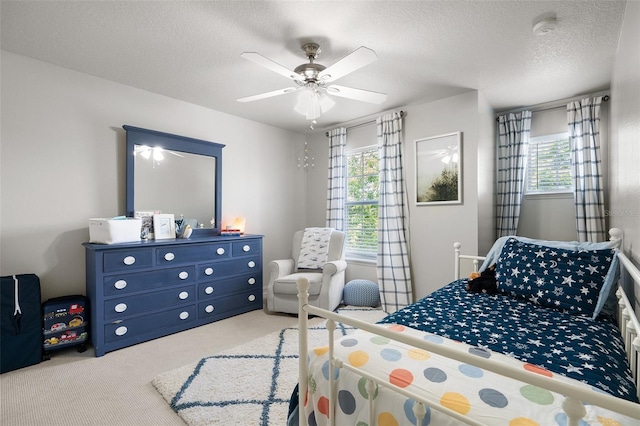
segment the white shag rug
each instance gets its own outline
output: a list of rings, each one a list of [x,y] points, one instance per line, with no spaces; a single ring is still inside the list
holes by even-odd
[[[160,374],[153,379],[152,384],[184,421],[190,426],[221,425],[237,424],[267,426],[285,426],[287,417],[290,398],[298,379],[298,327],[291,327],[265,336],[224,352],[202,359],[198,362]],[[347,306],[339,309],[338,313],[373,323],[387,316],[382,310]],[[308,339],[311,347],[327,345],[327,334],[324,319],[314,318],[309,321]],[[352,329],[340,324],[336,330],[336,336],[348,334]]]

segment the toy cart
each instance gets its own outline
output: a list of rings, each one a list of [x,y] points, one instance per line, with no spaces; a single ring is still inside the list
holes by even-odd
[[[84,352],[89,341],[89,325],[88,300],[85,296],[79,295],[66,296],[50,299],[42,304],[43,318],[43,341],[44,359],[50,359],[50,352],[64,348],[73,347],[77,347],[78,352]]]

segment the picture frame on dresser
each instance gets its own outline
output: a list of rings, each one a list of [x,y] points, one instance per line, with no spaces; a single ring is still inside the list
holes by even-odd
[[[176,233],[175,218],[174,214],[153,214],[153,221],[154,237],[156,240],[171,239],[176,239]]]
[[[141,218],[141,239],[145,240],[148,239],[154,239],[153,215],[161,212],[158,211],[135,211],[134,216],[136,218]]]

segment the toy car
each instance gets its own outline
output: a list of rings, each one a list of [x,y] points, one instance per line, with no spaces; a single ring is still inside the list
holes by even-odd
[[[50,330],[53,331],[59,331],[67,328],[67,324],[65,323],[57,323],[52,325]]]

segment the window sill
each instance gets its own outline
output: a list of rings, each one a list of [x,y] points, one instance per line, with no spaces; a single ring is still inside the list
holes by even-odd
[[[360,257],[350,256],[346,255],[345,259],[347,263],[364,265],[375,266],[377,265],[377,260],[372,258],[366,258]]]
[[[535,193],[525,194],[525,198],[530,199],[573,199],[573,192],[546,192],[544,193]]]

